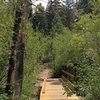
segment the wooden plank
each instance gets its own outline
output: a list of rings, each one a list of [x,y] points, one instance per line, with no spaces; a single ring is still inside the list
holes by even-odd
[[[64,76],[62,76],[63,81],[64,81],[74,87],[76,86],[71,82]]]
[[[61,99],[66,100],[67,100],[67,97],[58,95],[53,96],[55,95],[48,95],[46,96],[42,96],[40,100],[63,100]]]
[[[81,100],[79,99],[78,98],[77,96],[72,97],[68,97],[67,93],[65,93],[65,91],[60,80],[62,79],[47,79],[45,80],[44,81],[40,96],[40,100]],[[45,93],[44,91],[45,89]]]
[[[63,73],[73,78],[74,78],[76,77],[72,74],[63,70],[62,71]]]
[[[42,90],[42,93],[45,93],[46,84],[46,80],[48,79],[44,79]]]
[[[46,79],[43,84],[44,85],[46,86],[43,86],[41,91],[40,100],[65,100],[65,99],[67,96],[67,94],[64,95],[64,91],[65,92],[61,83],[59,79]],[[43,87],[44,89],[45,87],[45,93],[44,91]]]
[[[58,91],[60,92],[49,90],[51,91],[47,91],[46,94],[47,95],[64,95],[65,91]]]
[[[76,87],[74,87],[76,86],[67,79],[63,76],[62,77],[63,80],[62,81],[67,84],[68,84],[69,88],[72,92],[74,92]]]

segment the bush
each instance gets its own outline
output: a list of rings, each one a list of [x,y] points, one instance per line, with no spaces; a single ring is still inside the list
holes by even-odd
[[[34,32],[33,28],[32,30],[32,26],[28,21],[28,25],[29,29],[27,30],[29,30],[27,34],[26,42],[25,57],[24,66],[25,64],[24,73],[23,87],[23,91],[22,100],[33,100],[32,95],[35,94],[36,94],[36,89],[34,85],[39,82],[38,81],[37,79],[40,71],[43,67],[42,66],[42,62],[41,62],[44,58],[46,45],[45,42],[45,38],[44,38],[42,33],[38,32]]]

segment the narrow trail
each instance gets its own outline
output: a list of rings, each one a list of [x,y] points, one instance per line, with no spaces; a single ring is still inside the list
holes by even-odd
[[[44,79],[51,78],[52,76],[52,69],[48,68],[46,68],[42,70],[39,75],[39,79],[40,83],[39,81],[41,87],[43,84]]]
[[[32,95],[33,98],[37,98],[37,100],[40,100],[40,95],[41,89],[43,85],[44,80],[48,78],[51,78],[52,76],[52,69],[48,68],[43,68],[39,74],[38,77],[38,81],[39,82],[35,83],[36,92],[33,94]]]

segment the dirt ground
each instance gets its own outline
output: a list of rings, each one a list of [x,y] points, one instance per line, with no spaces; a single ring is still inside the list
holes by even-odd
[[[51,78],[52,76],[52,70],[50,68],[46,68],[42,70],[39,76],[40,86],[42,86],[44,79]]]

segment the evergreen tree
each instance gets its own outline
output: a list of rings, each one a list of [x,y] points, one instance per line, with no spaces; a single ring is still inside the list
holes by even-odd
[[[79,0],[78,9],[84,9],[82,10],[86,13],[88,13],[92,12],[92,10],[90,6],[89,5],[90,0]]]
[[[56,15],[53,22],[52,35],[53,37],[57,35],[58,34],[62,34],[63,29],[64,27],[62,23],[61,18],[59,15]]]
[[[46,19],[45,12],[44,8],[41,3],[40,4],[36,6],[35,10],[35,14],[34,12],[32,20],[33,25],[33,29],[36,31],[39,31],[44,33],[45,35],[46,31]]]
[[[54,18],[55,18],[57,14],[59,14],[60,11],[62,6],[61,7],[61,3],[60,0],[49,0],[46,10],[47,22],[48,26],[47,24],[48,27],[47,28],[48,31],[47,32],[49,35],[51,31],[52,30]]]
[[[75,4],[74,0],[65,0],[65,4],[66,8],[70,9],[73,8],[74,4]]]
[[[75,14],[74,10],[75,11],[74,5],[75,5],[74,1],[72,0],[68,0],[64,1],[64,4],[60,13],[60,14],[62,21],[62,22],[64,26],[69,28],[70,30],[72,28],[75,18],[76,18]]]

